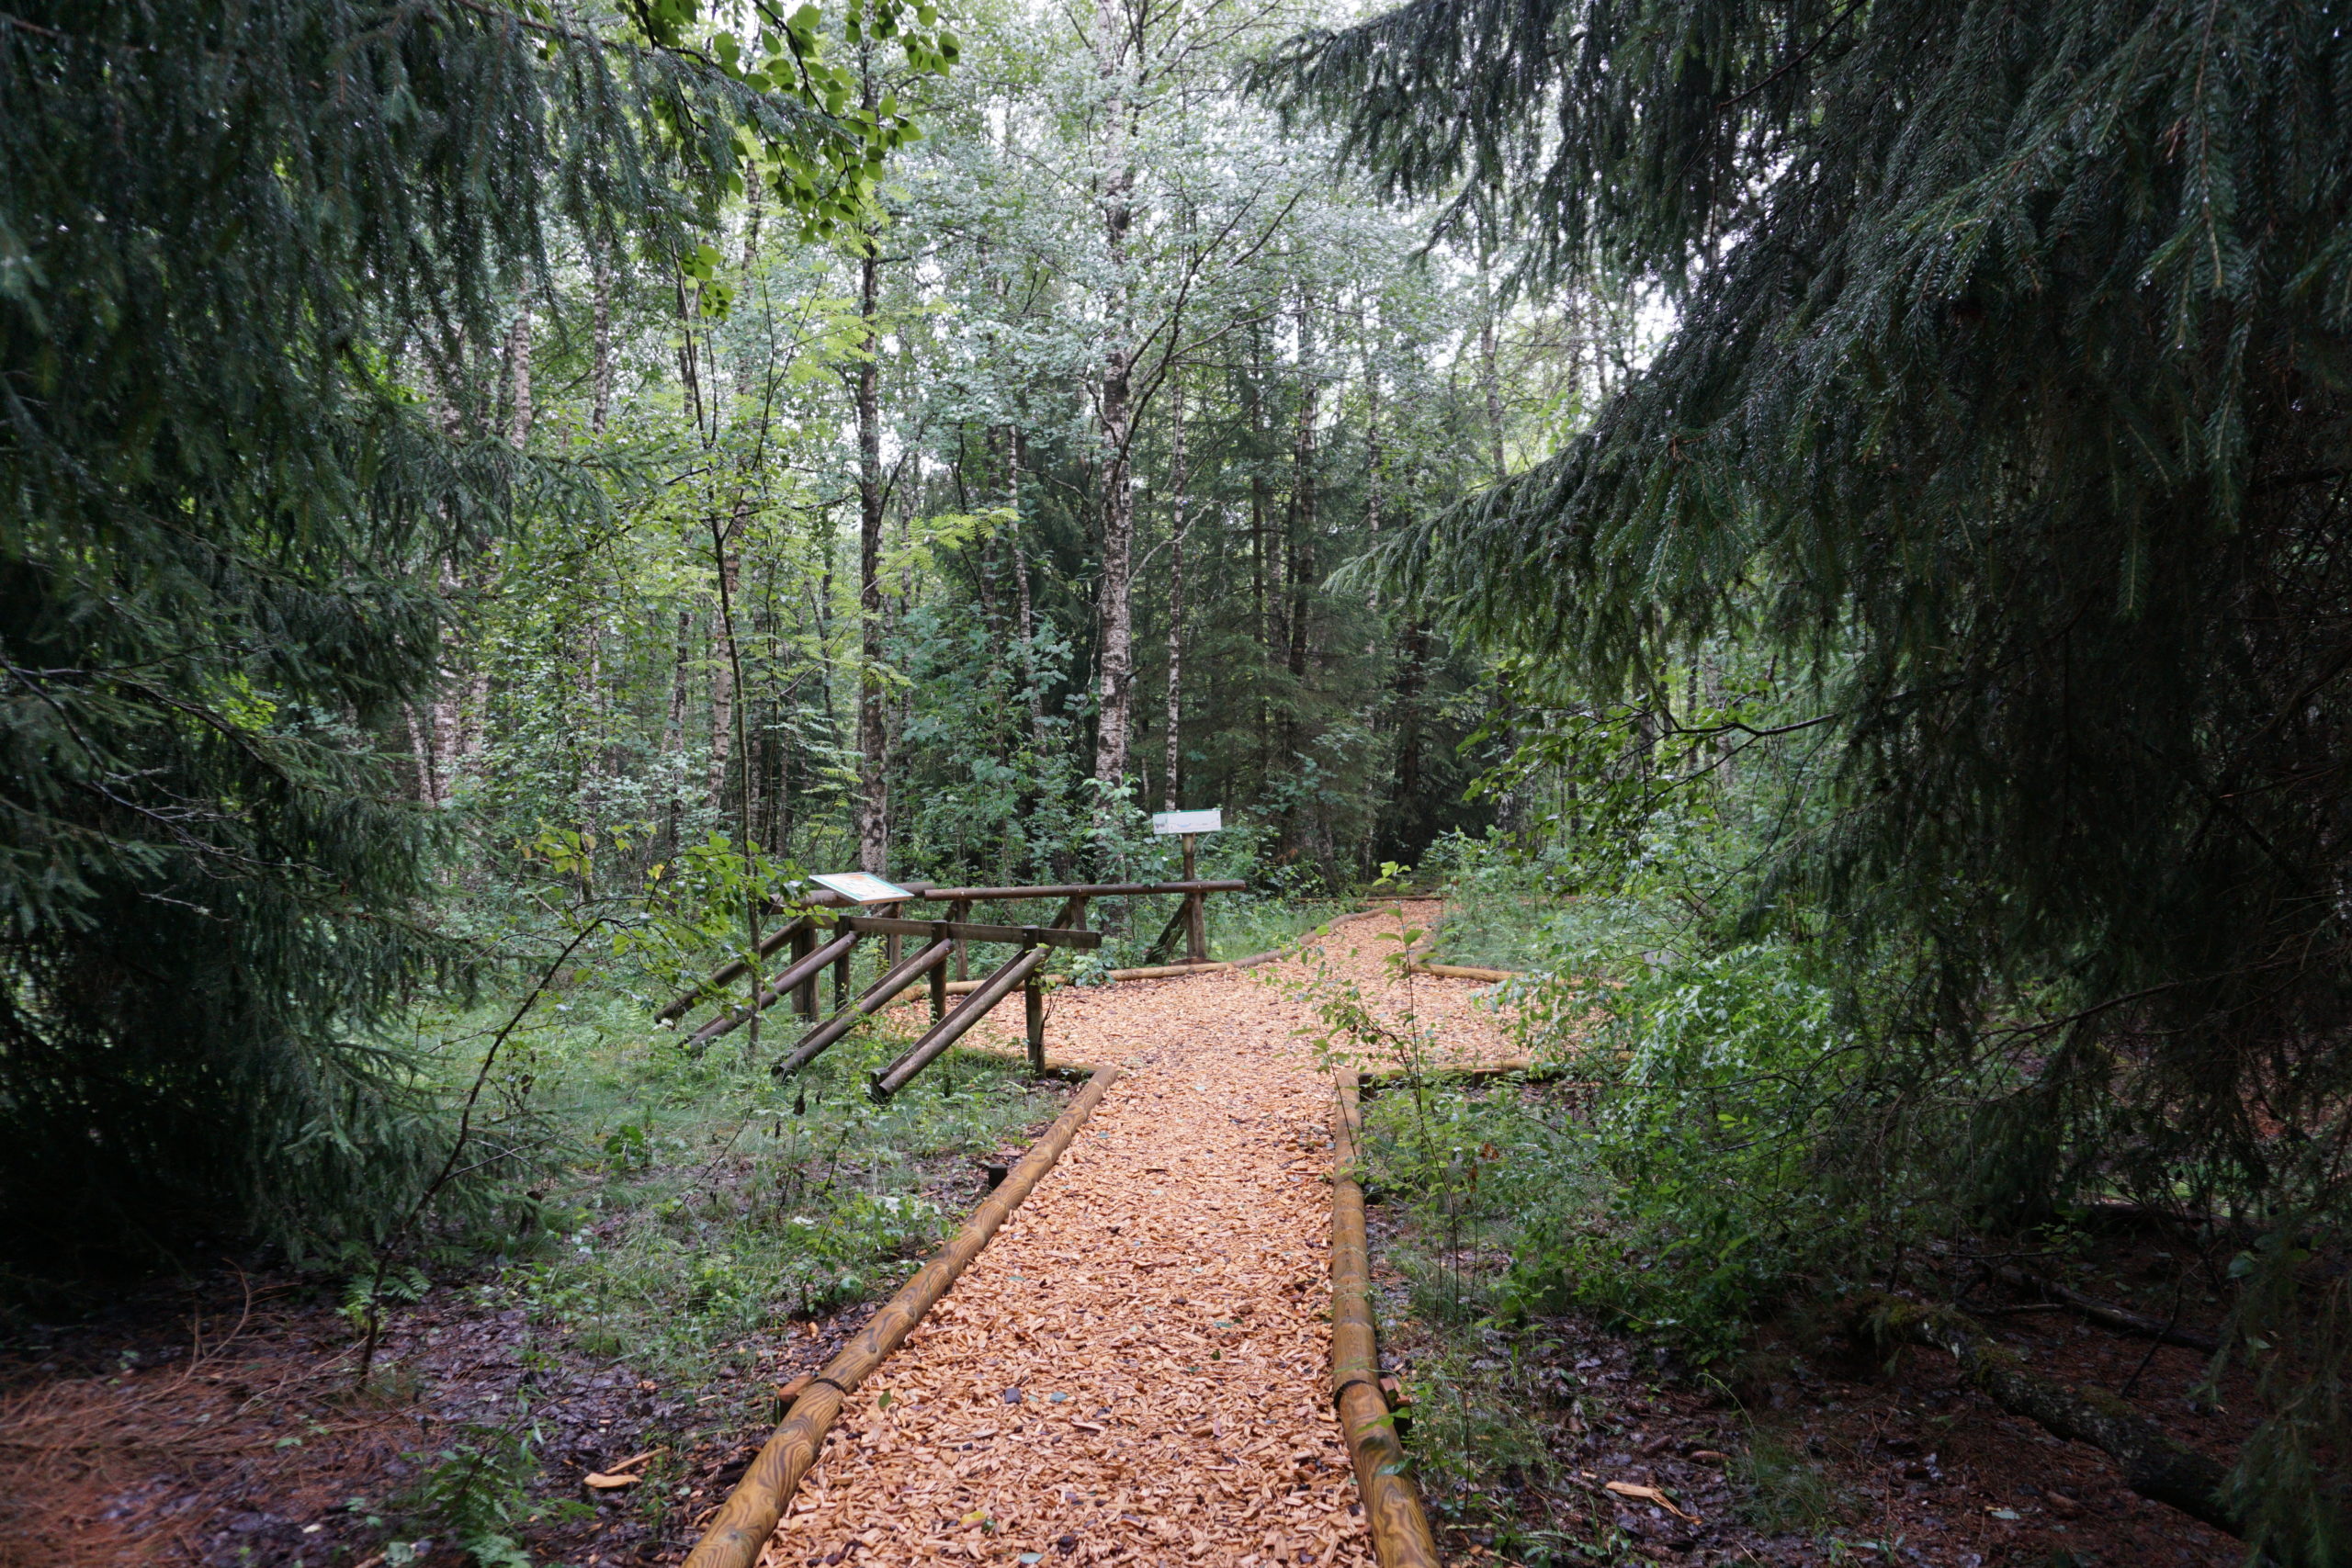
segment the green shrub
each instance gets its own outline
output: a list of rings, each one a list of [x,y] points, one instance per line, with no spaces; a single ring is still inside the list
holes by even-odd
[[[1786,945],[1754,945],[1641,969],[1608,999],[1608,1021],[1576,1044],[1579,1071],[1603,1083],[1591,1125],[1589,1174],[1538,1195],[1510,1288],[1520,1303],[1598,1305],[1631,1325],[1668,1337],[1702,1362],[1730,1351],[1754,1312],[1798,1274],[1850,1268],[1874,1246],[1872,1222],[1901,1204],[1890,1193],[1859,1194],[1848,1165],[1825,1159],[1825,1151],[1852,1146],[1868,1066],[1860,1038],[1839,1018],[1829,990],[1805,977],[1797,953]],[[1555,1016],[1590,1007],[1594,992],[1551,999]]]

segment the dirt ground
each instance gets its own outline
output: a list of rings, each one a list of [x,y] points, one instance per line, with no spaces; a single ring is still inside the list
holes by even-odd
[[[2245,1561],[2244,1544],[2127,1489],[2111,1458],[2007,1414],[1964,1382],[1948,1355],[1911,1348],[1883,1357],[1855,1344],[1834,1321],[1765,1324],[1736,1367],[1697,1370],[1585,1319],[1564,1315],[1476,1332],[1475,1388],[1439,1388],[1437,1400],[1535,1394],[1516,1408],[1533,1416],[1552,1461],[1552,1488],[1510,1465],[1492,1466],[1474,1486],[1430,1496],[1449,1559],[1472,1560],[1511,1533],[1554,1532],[1577,1544],[1548,1562],[1627,1559],[1700,1564],[1886,1562],[1958,1568],[2121,1568],[2177,1564],[2227,1568]],[[2218,1408],[2195,1397],[2206,1377],[2205,1353],[2113,1332],[2028,1292],[1974,1277],[1965,1303],[2041,1376],[2125,1397],[2143,1417],[2226,1464],[2255,1423],[2245,1378],[2225,1377]],[[2143,1235],[2098,1236],[2066,1260],[2041,1263],[2092,1295],[2164,1320],[2177,1304],[2181,1328],[2210,1329],[2219,1320],[2218,1284],[2188,1249]],[[1376,1203],[1370,1211],[1385,1370],[1406,1383],[1462,1363],[1461,1339],[1417,1320],[1397,1259],[1416,1239],[1400,1210]],[[1609,1482],[1660,1488],[1686,1514],[1608,1492]]]
[[[207,1568],[325,1568],[383,1562],[397,1504],[462,1444],[484,1449],[483,1435],[530,1432],[542,1471],[528,1489],[537,1514],[512,1529],[538,1561],[576,1566],[676,1562],[692,1543],[692,1519],[730,1485],[780,1414],[776,1390],[825,1362],[872,1313],[870,1303],[823,1319],[779,1324],[731,1345],[714,1385],[666,1387],[626,1360],[592,1359],[513,1302],[495,1271],[445,1284],[418,1304],[392,1314],[378,1356],[387,1373],[356,1387],[356,1344],[324,1283],[287,1269],[226,1265],[190,1279],[147,1284],[62,1323],[28,1329],[0,1349],[0,1568],[79,1568],[137,1562]],[[981,1165],[940,1161],[924,1185],[951,1213],[969,1210],[986,1189]],[[653,1450],[639,1484],[601,1494],[583,1487],[582,1477]],[[427,1568],[454,1568],[462,1556],[437,1540],[417,1561]]]

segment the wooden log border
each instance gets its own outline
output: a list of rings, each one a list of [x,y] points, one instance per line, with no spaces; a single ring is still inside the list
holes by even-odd
[[[1358,1075],[1350,1069],[1338,1075],[1333,1126],[1331,1377],[1333,1398],[1356,1474],[1365,1518],[1382,1568],[1440,1568],[1438,1551],[1380,1382],[1375,1332],[1371,1306],[1368,1241],[1363,1189],[1357,1176]]]
[[[1086,1084],[1047,1132],[982,1202],[957,1235],[888,1302],[806,1387],[722,1506],[685,1562],[684,1568],[752,1568],[775,1531],[793,1492],[814,1463],[847,1396],[895,1349],[990,1241],[1004,1222],[1061,1156],[1122,1069],[1107,1065],[1094,1069]]]

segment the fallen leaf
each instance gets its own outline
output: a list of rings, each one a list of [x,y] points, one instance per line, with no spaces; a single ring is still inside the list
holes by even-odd
[[[1726,1455],[1719,1451],[1702,1449],[1694,1450],[1688,1456],[1695,1461],[1717,1463],[1726,1462]]]
[[[1651,1502],[1662,1506],[1678,1517],[1693,1523],[1699,1522],[1698,1517],[1682,1509],[1657,1487],[1611,1480],[1604,1483],[1604,1489],[1613,1494]]]

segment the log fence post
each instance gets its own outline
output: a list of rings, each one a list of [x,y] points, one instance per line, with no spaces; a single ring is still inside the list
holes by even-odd
[[[1023,994],[1026,1043],[1032,1074],[1042,1076],[1046,1069],[1045,1043],[1045,1021],[1042,987],[1038,976],[1034,973],[1024,981]]]
[[[932,1017],[934,1023],[944,1018],[947,1006],[947,974],[945,965],[938,965],[930,970],[929,989]],[[964,943],[959,940],[949,937],[949,922],[937,922],[934,927],[934,941],[953,941],[955,953],[960,964]]]
[[[803,1018],[813,1018],[817,1012],[814,974],[794,989],[793,1010]],[[793,938],[793,955],[796,963],[806,958],[814,951],[817,944],[817,937],[814,930],[803,930]]]

